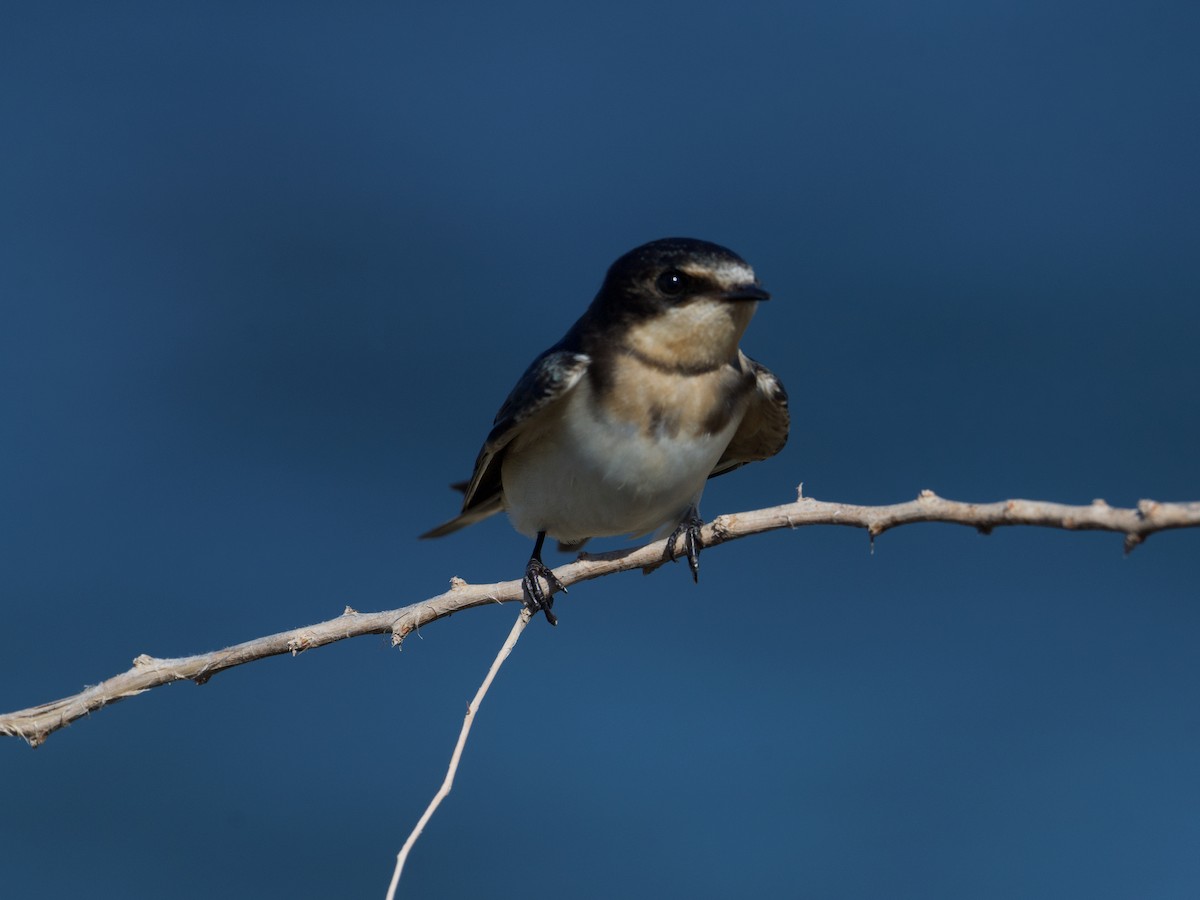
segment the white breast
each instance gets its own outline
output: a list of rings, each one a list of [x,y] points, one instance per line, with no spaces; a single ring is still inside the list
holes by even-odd
[[[707,478],[736,431],[742,415],[733,416],[721,433],[706,434],[684,427],[671,434],[661,429],[649,432],[640,425],[605,413],[592,399],[590,381],[586,377],[545,420],[519,434],[505,452],[501,473],[505,500],[514,528],[530,537],[543,530],[556,539],[569,542],[595,537],[648,533],[665,526],[675,526],[691,505],[698,503]],[[678,390],[688,390],[682,380]]]

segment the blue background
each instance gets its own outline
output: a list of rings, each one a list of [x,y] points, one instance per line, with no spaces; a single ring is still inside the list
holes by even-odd
[[[499,518],[433,544],[415,537],[456,510],[449,482],[465,477],[497,406],[530,358],[565,332],[620,252],[677,233],[722,242],[747,257],[771,292],[743,345],[783,377],[793,398],[793,438],[781,456],[711,484],[705,515],[788,502],[798,481],[818,499],[890,504],[929,488],[954,499],[1198,500],[1200,425],[1200,6],[1190,2],[642,3],[594,4],[28,4],[7,6],[0,31],[0,709],[11,710],[63,696],[125,669],[136,654],[189,655],[340,614],[402,606],[442,591],[452,575],[486,582],[519,576],[530,545]],[[1124,559],[1119,535],[921,525],[885,534],[871,555],[864,532],[824,527],[762,536],[708,553],[698,589],[681,567],[583,584],[559,601],[560,628],[534,623],[486,700],[453,793],[418,844],[401,890],[405,897],[1179,897],[1200,895],[1200,533],[1160,534]],[[382,897],[398,848],[441,779],[464,709],[518,610],[476,609],[425,629],[398,653],[375,636],[159,689],[97,713],[32,751],[14,738],[0,742],[0,872],[11,895]]]

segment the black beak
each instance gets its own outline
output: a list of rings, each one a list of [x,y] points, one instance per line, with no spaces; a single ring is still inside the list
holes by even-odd
[[[770,294],[756,284],[747,284],[735,287],[723,293],[722,297],[727,300],[734,301],[765,301],[770,299]]]

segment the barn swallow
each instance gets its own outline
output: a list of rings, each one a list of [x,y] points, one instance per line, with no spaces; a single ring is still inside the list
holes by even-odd
[[[694,239],[668,237],[637,247],[612,264],[594,301],[561,340],[534,360],[501,406],[464,490],[461,514],[421,536],[440,537],[506,509],[516,530],[536,540],[523,580],[525,604],[557,624],[551,609],[554,591],[566,589],[541,558],[546,536],[557,538],[560,550],[577,550],[588,538],[623,535],[670,534],[666,557],[675,559],[680,538],[695,580],[701,545],[698,503],[707,480],[781,451],[790,430],[787,395],[778,377],[739,350],[739,342],[758,305],[770,298],[745,260],[722,246]]]

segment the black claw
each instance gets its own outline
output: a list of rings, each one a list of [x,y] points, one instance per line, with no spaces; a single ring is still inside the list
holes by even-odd
[[[525,603],[533,612],[542,611],[550,625],[557,625],[557,617],[551,612],[554,591],[566,592],[566,588],[549,567],[539,559],[531,558],[527,565],[522,583]],[[550,590],[544,590],[542,586],[543,578]]]
[[[533,553],[527,564],[522,584],[525,605],[535,613],[540,610],[552,626],[557,624],[557,617],[552,613],[553,595],[556,591],[568,592],[566,588],[549,567],[545,565],[541,559],[541,551],[545,536],[545,532],[539,532]],[[548,587],[548,591],[542,588],[543,579]]]
[[[675,548],[677,539],[682,537],[684,550],[694,582],[698,583],[699,554],[703,547],[700,533],[704,523],[696,509],[692,507],[668,538],[666,553],[667,558],[674,562],[678,555]]]

